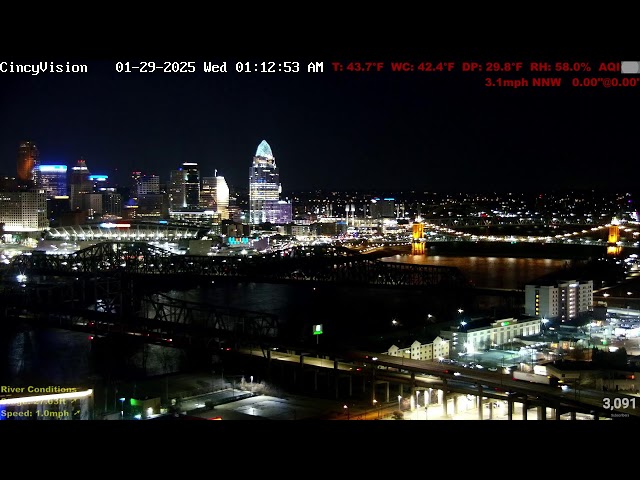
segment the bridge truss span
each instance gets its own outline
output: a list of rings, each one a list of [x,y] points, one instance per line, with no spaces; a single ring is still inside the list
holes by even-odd
[[[298,247],[281,252],[255,256],[230,256],[180,255],[144,242],[103,242],[67,255],[62,255],[39,253],[25,254],[15,257],[7,270],[7,275],[12,276],[36,274],[41,275],[99,276],[111,273],[122,273],[168,279],[178,277],[186,279],[213,278],[232,278],[261,282],[291,282],[306,281],[369,286],[406,287],[449,287],[462,288],[472,286],[460,270],[454,267],[387,262],[343,247]]]

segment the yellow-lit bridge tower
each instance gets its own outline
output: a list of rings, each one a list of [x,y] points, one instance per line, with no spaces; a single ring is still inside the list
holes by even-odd
[[[425,253],[424,225],[421,218],[418,216],[412,226],[412,255],[424,255]]]
[[[617,218],[613,217],[611,224],[609,227],[608,239],[607,252],[608,255],[619,255],[622,249],[622,248],[618,243],[620,239],[620,233],[619,222]]]

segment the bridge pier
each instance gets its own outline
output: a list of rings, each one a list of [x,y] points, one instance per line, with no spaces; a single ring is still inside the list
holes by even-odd
[[[538,420],[546,420],[547,418],[547,411],[546,407],[542,406],[538,406],[537,408],[537,412]]]
[[[526,398],[527,397],[523,398],[521,403],[522,405],[522,416],[523,420],[527,420],[528,406],[528,402]]]

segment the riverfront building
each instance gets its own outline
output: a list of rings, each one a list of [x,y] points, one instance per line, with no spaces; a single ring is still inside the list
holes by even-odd
[[[463,321],[447,330],[441,330],[440,336],[451,341],[451,356],[463,353],[472,353],[478,351],[482,351],[508,344],[517,339],[540,334],[542,321],[539,317],[525,317],[519,318],[512,317],[496,320],[488,318],[477,319],[469,321]]]
[[[529,284],[525,286],[525,314],[563,322],[573,319],[593,309],[593,281],[563,280],[551,280],[535,284]]]
[[[421,343],[420,341],[416,340],[408,346],[402,346],[392,345],[387,352],[383,352],[388,355],[400,357],[417,360],[434,360],[446,358],[449,358],[450,353],[449,349],[450,345],[450,341],[438,336],[431,342],[427,343]]]

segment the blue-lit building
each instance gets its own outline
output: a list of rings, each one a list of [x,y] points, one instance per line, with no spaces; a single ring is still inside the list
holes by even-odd
[[[39,172],[39,179],[41,187],[45,192],[47,198],[62,197],[68,195],[67,170],[67,165],[44,165],[42,164],[37,167]]]

